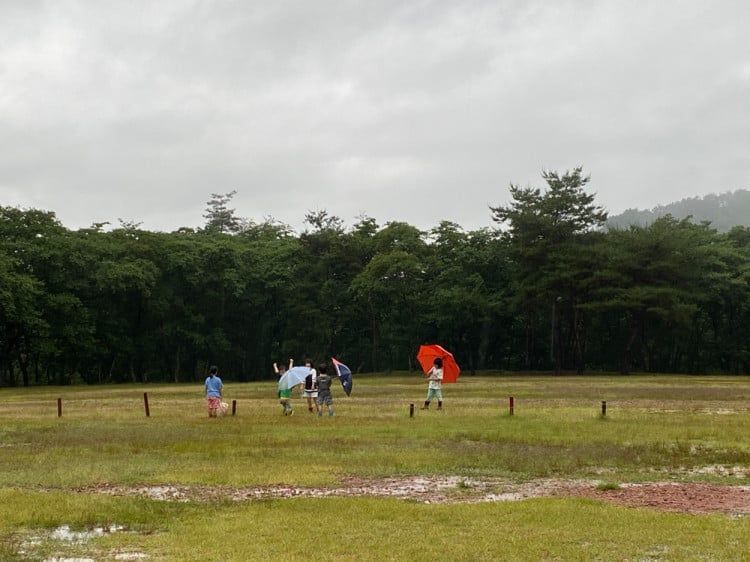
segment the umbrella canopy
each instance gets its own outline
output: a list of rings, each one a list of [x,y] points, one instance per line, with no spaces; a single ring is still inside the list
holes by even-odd
[[[452,354],[441,346],[432,344],[434,345],[421,345],[417,357],[417,358],[424,372],[427,373],[433,367],[435,358],[441,358],[443,361],[443,382],[448,383],[456,383],[461,371]]]
[[[290,368],[279,380],[278,385],[279,390],[287,390],[301,383],[305,383],[305,378],[310,374],[311,370],[310,368],[303,366]]]
[[[352,373],[349,367],[335,359],[336,358],[331,358],[343,388],[347,396],[350,396],[352,389]]]

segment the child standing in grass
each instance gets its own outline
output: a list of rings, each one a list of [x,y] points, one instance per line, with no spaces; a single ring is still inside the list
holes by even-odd
[[[292,392],[292,388],[284,388],[278,387],[278,394],[279,402],[282,406],[284,415],[293,415],[293,408],[291,404]],[[280,380],[286,372],[286,366],[282,363],[280,364],[274,363],[273,366],[274,371],[279,377]],[[293,359],[289,359],[289,368],[293,367]]]
[[[215,365],[210,368],[209,376],[206,378],[205,385],[205,391],[208,409],[208,415],[210,418],[217,417],[221,408],[221,401],[223,386],[222,380],[218,377],[218,369]]]
[[[421,409],[426,410],[428,409],[432,399],[438,399],[438,410],[442,410],[442,406],[443,398],[442,394],[443,366],[442,358],[437,357],[433,362],[433,366],[426,375],[429,378],[427,399]]]
[[[313,413],[313,405],[319,412],[319,408],[317,402],[318,393],[317,378],[317,373],[313,366],[311,359],[306,359],[305,364],[310,370],[310,374],[308,374],[305,380],[303,394],[307,401],[309,413]]]
[[[333,400],[331,390],[331,385],[333,378],[327,374],[327,365],[321,364],[318,370],[317,382],[318,388],[317,404],[318,408],[318,417],[323,415],[322,407],[324,404],[327,408],[329,417],[334,415],[333,406]]]

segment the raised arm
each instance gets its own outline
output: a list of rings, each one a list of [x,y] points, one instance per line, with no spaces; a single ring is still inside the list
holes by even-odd
[[[293,358],[290,358],[289,361],[289,369],[292,369],[294,365],[294,361]]]
[[[274,361],[273,366],[274,373],[278,375],[279,374],[279,370],[277,365]]]

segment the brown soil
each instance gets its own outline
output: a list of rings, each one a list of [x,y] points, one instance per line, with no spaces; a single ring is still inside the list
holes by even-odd
[[[589,480],[541,479],[520,483],[499,479],[478,479],[457,477],[415,476],[411,477],[376,479],[346,478],[336,487],[267,486],[241,487],[217,486],[213,487],[175,485],[137,486],[120,486],[105,484],[77,489],[81,492],[123,496],[140,496],[155,500],[184,502],[245,501],[292,498],[353,497],[357,496],[386,497],[429,503],[469,503],[523,500],[542,497],[583,497],[605,501],[628,507],[644,507],[676,512],[697,514],[720,513],[735,516],[750,514],[750,486],[728,486],[700,483],[679,483],[669,482],[638,484],[623,484],[617,490],[601,490],[596,487],[600,482]]]
[[[654,483],[650,484],[625,484],[616,490],[582,489],[580,495],[603,500],[629,507],[645,507],[674,512],[699,514],[720,513],[738,516],[750,513],[750,486],[727,486],[699,483]]]

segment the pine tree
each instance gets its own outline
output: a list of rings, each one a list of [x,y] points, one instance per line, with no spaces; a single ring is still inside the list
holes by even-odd
[[[205,228],[206,232],[216,232],[226,234],[238,233],[241,229],[243,221],[235,215],[235,209],[229,208],[229,204],[238,191],[235,190],[224,194],[213,193],[207,204],[206,211],[203,217],[207,220]]]

